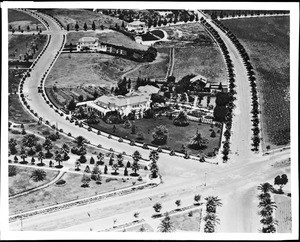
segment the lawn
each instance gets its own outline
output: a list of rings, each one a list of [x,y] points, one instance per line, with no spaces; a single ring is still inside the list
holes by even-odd
[[[290,46],[289,42],[290,20],[288,15],[284,17],[252,18],[248,19],[228,20],[222,21],[224,25],[228,27],[239,39],[246,49],[250,56],[251,62],[257,75],[256,75],[262,108],[263,133],[264,147],[270,145],[272,149],[277,146],[289,144],[290,140],[290,61],[289,50]]]
[[[17,59],[17,60],[23,57],[26,53],[30,54],[32,53],[33,54],[32,58],[35,59],[39,54],[42,50],[47,40],[47,35],[13,35],[9,40],[8,51],[9,55],[9,59]],[[38,49],[33,52],[33,48],[37,47],[36,48]]]
[[[142,232],[141,230],[142,228],[144,229],[143,232],[150,232],[154,232],[153,228],[148,224],[146,223],[142,223],[144,224],[141,224],[133,226],[126,228],[125,227],[125,231],[124,230],[124,229],[118,231],[118,232]]]
[[[112,44],[118,46],[123,46],[127,48],[133,49],[144,50],[146,51],[148,48],[148,46],[146,46],[139,44],[125,35],[119,32],[112,30],[106,30],[102,31],[98,31],[80,32],[69,32],[67,35],[67,40],[66,44],[76,44],[80,38],[85,37],[98,37],[100,42]]]
[[[15,166],[17,169],[17,174],[14,176],[9,177],[9,196],[10,196],[26,191],[45,184],[49,182],[55,178],[58,174],[59,173],[58,171],[46,170],[46,176],[45,180],[38,182],[33,181],[30,177],[32,172],[37,169],[38,169],[38,167],[34,168],[28,167]]]
[[[184,213],[171,216],[170,215],[170,220],[173,224],[176,230],[185,231],[199,232],[200,230],[200,209],[194,209],[196,210],[191,210],[192,216],[189,216],[189,212],[186,212]]]
[[[105,86],[110,89],[112,84],[116,84],[120,79],[123,74],[132,68],[134,68],[137,64],[136,62],[121,58],[104,54],[96,53],[67,53],[60,55],[46,80],[45,85],[46,87],[50,87],[55,85],[58,87],[77,87],[93,85],[98,86]]]
[[[96,184],[94,180],[89,183],[89,187],[81,187],[82,174],[72,173],[65,173],[62,178],[67,182],[64,186],[51,185],[48,187],[34,192],[27,195],[22,196],[9,200],[9,213],[12,214],[28,211],[33,209],[47,207],[53,205],[75,200],[89,197],[118,189],[132,186],[132,178],[120,179],[111,180],[111,178],[109,182],[106,177],[102,176],[102,184]],[[137,181],[136,184],[143,183]]]
[[[13,121],[11,122],[22,123],[30,123],[35,122],[35,120],[31,114],[24,108],[20,101],[18,94],[10,94],[9,97],[9,120]]]
[[[28,14],[12,9],[8,9],[8,20],[9,26],[17,31],[18,31],[19,27],[25,31],[27,31],[27,26],[31,27],[30,28],[30,30],[36,30],[37,26],[40,29],[45,30],[45,28],[41,23],[40,21]]]
[[[136,140],[143,143],[152,144],[153,139],[152,135],[154,128],[160,125],[165,125],[167,128],[169,133],[168,136],[167,144],[162,146],[163,147],[180,151],[183,145],[188,145],[191,139],[195,134],[198,129],[202,136],[206,137],[209,141],[207,145],[207,148],[203,150],[203,153],[208,154],[209,152],[213,152],[213,149],[219,147],[220,133],[217,133],[219,128],[215,127],[213,128],[217,135],[214,139],[210,137],[211,133],[210,129],[211,129],[210,125],[206,124],[198,124],[200,123],[190,121],[189,125],[185,127],[181,127],[173,125],[173,121],[165,117],[163,117],[156,119],[141,119],[130,121],[137,126],[137,134],[131,134],[131,129],[127,129],[123,127],[123,124],[116,124],[116,130],[114,134],[113,131],[113,125],[105,123],[104,121],[100,121],[97,125],[92,126],[101,130],[118,136]],[[198,154],[200,150],[195,150],[187,148],[190,154]],[[138,139],[138,133],[142,133],[144,137],[143,141]]]
[[[89,30],[90,28],[91,30],[93,21],[94,21],[97,29],[99,29],[101,25],[102,25],[107,28],[111,26],[115,27],[116,23],[117,24],[121,27],[123,21],[116,18],[101,14],[102,13],[93,12],[92,9],[86,10],[88,9],[77,9],[73,8],[71,9],[65,8],[62,8],[58,9],[42,9],[38,10],[41,11],[51,15],[57,18],[62,24],[65,28],[66,28],[69,23],[70,30],[74,30],[76,22],[77,22],[79,26],[79,30],[83,30],[84,23],[86,23]],[[124,20],[124,24],[126,25],[126,23]]]

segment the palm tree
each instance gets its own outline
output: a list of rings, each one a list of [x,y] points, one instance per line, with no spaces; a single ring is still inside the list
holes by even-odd
[[[269,183],[265,183],[261,184],[256,188],[263,193],[268,193],[273,191],[274,190],[273,186]]]
[[[214,213],[207,213],[205,217],[203,219],[206,223],[204,228],[204,232],[207,233],[213,233],[215,230],[216,225],[220,223],[220,221],[216,214]]]
[[[51,140],[47,137],[44,143],[43,142],[43,146],[47,151],[47,152],[46,156],[50,158],[51,157],[50,153],[51,155],[50,151],[52,148],[52,144]]]
[[[43,162],[44,157],[45,159],[45,155],[41,150],[38,154],[38,160],[41,162],[37,165],[41,166],[45,165]]]
[[[186,113],[182,111],[180,111],[177,116],[177,117],[174,118],[173,123],[175,125],[181,126],[185,126],[189,124]]]
[[[132,156],[132,157],[135,162],[138,162],[141,158],[141,153],[140,155],[139,151],[135,151]]]
[[[76,147],[80,147],[83,146],[86,142],[87,140],[82,136],[77,136],[73,142],[78,146]]]
[[[37,182],[45,180],[46,176],[46,172],[44,170],[40,169],[37,169],[33,171],[30,178],[34,180],[33,181]]]
[[[208,141],[205,137],[201,137],[203,136],[198,132],[198,128],[195,135],[192,139],[191,138],[190,145],[188,145],[192,148],[196,149],[200,149],[204,147],[203,146],[207,143],[208,143]]]
[[[161,232],[165,233],[168,232],[174,232],[176,230],[173,224],[170,220],[169,214],[167,212],[165,216],[165,217],[161,222],[158,227],[158,231]]]
[[[206,202],[206,211],[209,213],[215,213],[216,211],[216,207],[221,206],[222,206],[221,198],[220,200],[218,197],[219,196],[209,196],[204,199],[208,202]]]

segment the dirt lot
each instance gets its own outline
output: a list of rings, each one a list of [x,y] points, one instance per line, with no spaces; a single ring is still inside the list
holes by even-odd
[[[137,65],[136,62],[117,57],[112,56],[104,54],[96,53],[67,53],[60,55],[49,75],[47,78],[45,85],[46,87],[50,87],[54,85],[54,84],[58,87],[74,87],[90,85],[94,85],[99,86],[103,85],[110,88],[111,84],[117,83],[122,74],[129,70]]]
[[[14,166],[17,167],[17,175],[15,176],[9,177],[9,196],[17,194],[28,190],[42,185],[47,183],[54,179],[58,173],[58,171],[45,170],[46,172],[46,177],[45,181],[35,182],[31,179],[30,180],[31,173],[35,170],[39,168],[37,167],[34,168],[28,167]]]
[[[20,25],[20,30],[22,29],[27,32],[27,27],[28,25],[31,31],[34,30],[35,32],[37,28],[44,30],[45,30],[45,28],[41,23],[40,21],[33,17],[25,13],[12,9],[8,9],[8,18],[9,30],[11,26],[11,28],[17,31],[16,33],[19,33],[19,27]]]
[[[283,17],[253,18],[248,19],[228,20],[222,21],[240,40],[247,50],[257,75],[256,75],[262,107],[263,134],[264,146],[271,145],[271,149],[277,146],[289,144],[290,140],[290,77],[289,73],[290,69],[289,50],[289,33],[290,29],[289,24],[289,16]]]

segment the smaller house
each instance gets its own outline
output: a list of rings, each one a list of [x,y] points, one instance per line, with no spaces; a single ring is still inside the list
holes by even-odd
[[[138,20],[136,21],[134,21],[130,23],[128,23],[126,27],[127,31],[132,31],[138,33],[144,33],[146,31],[147,27],[146,23]]]
[[[107,45],[104,43],[100,43],[98,38],[94,37],[83,37],[79,39],[77,43],[77,51],[81,51],[86,49],[94,51],[107,51]]]
[[[198,82],[199,82],[205,85],[207,82],[207,78],[206,78],[201,75],[198,75],[196,76],[191,79],[190,78],[190,82],[196,84]]]

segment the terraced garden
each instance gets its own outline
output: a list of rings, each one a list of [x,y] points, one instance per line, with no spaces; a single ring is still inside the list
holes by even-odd
[[[290,57],[289,50],[290,44],[289,40],[290,22],[288,15],[283,17],[253,18],[249,19],[227,20],[221,22],[232,31],[246,48],[257,76],[257,80],[260,100],[262,107],[262,119],[264,148],[268,147],[273,148],[284,145],[290,144]]]

